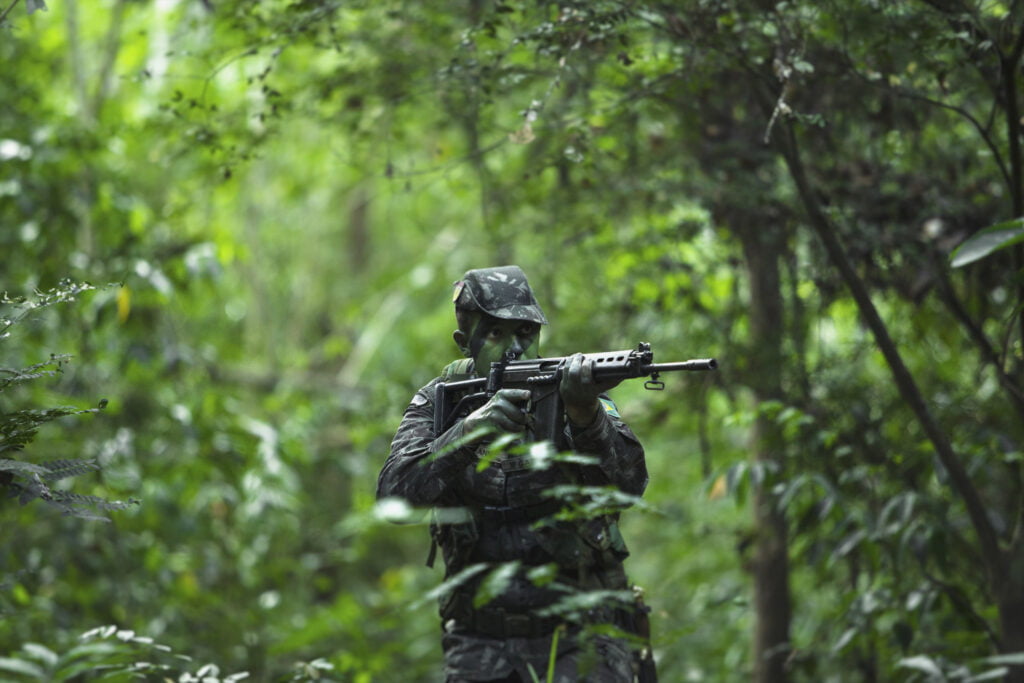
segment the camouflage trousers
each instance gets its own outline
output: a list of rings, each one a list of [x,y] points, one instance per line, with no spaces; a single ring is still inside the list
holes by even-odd
[[[479,681],[520,681],[530,683],[535,680],[547,681],[553,636],[533,638],[493,638],[462,631],[457,628],[445,632],[442,638],[444,654],[446,683],[469,683]],[[591,683],[632,683],[634,679],[632,654],[627,644],[619,640],[601,635],[584,636],[571,632],[560,634],[552,680],[558,683],[575,683],[582,680]]]

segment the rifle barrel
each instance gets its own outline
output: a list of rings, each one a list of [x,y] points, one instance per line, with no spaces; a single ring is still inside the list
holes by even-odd
[[[708,358],[704,359],[696,359],[679,362],[659,363],[642,366],[646,372],[697,371],[714,370],[718,366],[716,358]]]

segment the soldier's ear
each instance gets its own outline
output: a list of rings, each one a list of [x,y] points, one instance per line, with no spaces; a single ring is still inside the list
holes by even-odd
[[[465,357],[470,357],[470,352],[468,335],[460,329],[456,329],[453,333],[453,338],[458,347]]]

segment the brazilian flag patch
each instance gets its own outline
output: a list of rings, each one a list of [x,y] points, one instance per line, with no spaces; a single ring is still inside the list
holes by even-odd
[[[612,417],[621,418],[614,403],[610,399],[598,397],[606,413]]]

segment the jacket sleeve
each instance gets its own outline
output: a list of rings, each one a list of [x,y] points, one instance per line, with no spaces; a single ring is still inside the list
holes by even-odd
[[[591,424],[582,429],[572,426],[567,427],[569,437],[575,451],[597,457],[599,461],[596,467],[586,467],[588,483],[605,485],[612,484],[627,494],[642,495],[648,483],[648,475],[643,447],[628,425],[618,416],[607,410],[599,410]]]
[[[398,497],[417,507],[441,504],[452,501],[455,483],[461,470],[471,464],[476,455],[473,448],[459,447],[457,442],[463,436],[461,420],[436,439],[433,433],[434,412],[433,389],[438,380],[434,380],[415,395],[407,408],[391,444],[391,451],[378,478],[377,498]]]

